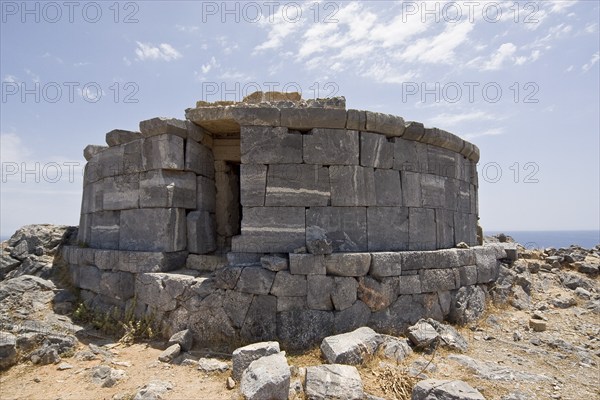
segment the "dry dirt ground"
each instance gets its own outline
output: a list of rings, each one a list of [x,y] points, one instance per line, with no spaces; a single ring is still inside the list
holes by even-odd
[[[410,377],[407,372],[413,367],[413,373],[422,371],[429,378],[463,380],[479,390],[488,399],[600,399],[600,314],[590,306],[590,299],[583,298],[561,284],[558,271],[541,271],[531,274],[532,285],[531,310],[518,310],[509,304],[498,308],[489,304],[485,315],[476,323],[458,329],[468,342],[469,348],[465,355],[477,360],[494,363],[498,367],[506,367],[495,379],[481,376],[450,358],[458,354],[439,348],[428,354],[416,352],[400,363],[393,365],[377,356],[359,368],[366,392],[388,399],[400,399],[409,398],[410,389],[419,378]],[[20,364],[0,374],[0,399],[130,399],[144,385],[153,380],[170,381],[174,388],[163,395],[163,399],[240,399],[238,389],[228,390],[225,385],[230,372],[207,374],[200,371],[194,366],[170,365],[157,361],[164,343],[138,343],[127,347],[114,340],[91,337],[90,342],[103,346],[114,355],[106,361],[100,356],[90,361],[82,361],[72,357],[61,360],[71,365],[71,369],[59,370],[57,365],[34,366],[30,363]],[[124,370],[128,376],[112,388],[100,388],[90,380],[90,368],[102,364]],[[289,365],[304,366],[324,363],[317,348],[302,354],[288,354]],[[535,312],[547,319],[547,331],[535,332],[529,329],[529,320]],[[587,276],[574,271],[565,271],[589,279],[594,286],[591,292],[591,302],[600,298],[600,278]],[[556,298],[573,299],[568,307],[562,308],[554,306]],[[87,349],[87,343],[81,343],[78,350]],[[521,373],[531,374],[524,378]]]

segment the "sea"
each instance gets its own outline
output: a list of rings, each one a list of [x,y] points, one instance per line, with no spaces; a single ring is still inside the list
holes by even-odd
[[[516,231],[507,230],[503,231],[484,231],[484,236],[490,236],[502,233],[511,237],[526,248],[531,249],[537,248],[542,249],[552,247],[556,248],[565,247],[575,244],[587,249],[593,248],[600,243],[600,230],[559,231]]]

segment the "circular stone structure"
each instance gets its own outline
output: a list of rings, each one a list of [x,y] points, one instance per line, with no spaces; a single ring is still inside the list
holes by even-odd
[[[464,322],[465,315],[465,297],[482,300],[485,285],[496,280],[500,260],[508,255],[504,247],[478,246],[477,147],[451,133],[391,115],[367,111],[346,110],[344,97],[303,101],[298,93],[256,92],[240,102],[198,102],[195,108],[185,110],[186,120],[155,118],[140,122],[140,132],[113,130],[106,135],[107,146],[90,146],[85,149],[86,164],[78,247],[65,247],[63,255],[70,267],[72,281],[89,307],[99,310],[134,308],[137,317],[153,317],[164,336],[188,327],[200,345],[237,343],[276,339],[289,348],[308,348],[326,336],[368,325],[381,332],[398,333],[421,317],[448,318]]]

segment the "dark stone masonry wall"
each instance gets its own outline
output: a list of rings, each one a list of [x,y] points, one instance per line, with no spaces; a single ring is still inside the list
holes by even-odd
[[[158,118],[140,122],[140,132],[113,130],[106,135],[107,146],[88,146],[84,151],[86,164],[78,247],[66,247],[63,254],[71,267],[72,280],[90,306],[101,309],[135,307],[137,315],[153,315],[165,334],[190,327],[198,343],[223,344],[278,339],[292,349],[310,346],[325,336],[368,325],[381,332],[398,333],[421,317],[463,319],[472,312],[464,309],[465,297],[485,298],[485,284],[495,281],[500,259],[507,257],[503,247],[477,247],[477,147],[450,133],[387,114],[345,109],[345,99],[302,100],[297,94],[255,93],[241,102],[198,103],[196,108],[186,110],[186,120]]]

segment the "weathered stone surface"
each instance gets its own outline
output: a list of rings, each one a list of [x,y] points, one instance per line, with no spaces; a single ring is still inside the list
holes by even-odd
[[[333,334],[334,316],[332,312],[328,311],[308,310],[293,310],[277,313],[277,336],[282,343],[286,348],[291,350],[308,348],[318,343],[325,337]]]
[[[396,362],[400,362],[413,353],[412,349],[406,339],[397,338],[393,336],[385,335],[380,335],[382,340],[380,347],[381,351],[381,355],[385,358],[392,360]]]
[[[255,295],[253,299],[240,332],[241,337],[245,340],[252,341],[258,341],[271,340],[276,337],[276,327],[277,299],[275,296],[265,295]]]
[[[86,160],[86,161],[90,161],[91,158],[95,156],[102,151],[103,151],[108,148],[107,146],[93,145],[89,145],[85,147],[83,151],[83,155]]]
[[[195,209],[197,205],[196,197],[197,193],[196,183],[197,183],[196,175],[192,172],[186,172],[162,170],[155,170],[146,172],[141,174],[139,183],[140,191],[140,208],[176,208]]]
[[[136,273],[152,272],[169,271],[178,268],[185,264],[187,255],[186,251],[169,253],[157,252],[125,251],[90,249],[79,249],[79,251],[89,252],[93,254],[94,264],[99,268],[105,270],[115,270]],[[81,264],[80,260],[74,264]]]
[[[418,382],[413,389],[412,400],[428,400],[432,399],[445,400],[486,400],[479,391],[473,388],[465,382],[457,380],[445,380],[428,379]]]
[[[302,146],[303,136],[297,133],[289,133],[287,128],[280,127],[241,126],[241,158],[242,164],[253,164],[302,163]]]
[[[326,273],[325,259],[322,255],[304,254],[290,254],[290,273],[297,275],[325,275]]]
[[[120,211],[104,211],[92,214],[92,221],[90,231],[90,236],[89,245],[95,248],[111,249],[115,249],[119,248],[120,236]]]
[[[170,337],[167,346],[171,346],[175,344],[180,344],[181,350],[185,351],[189,351],[192,349],[193,341],[193,337],[192,333],[189,329],[185,329],[176,333]]]
[[[154,380],[143,386],[133,397],[133,400],[157,400],[162,399],[162,394],[168,391],[173,389],[173,383],[166,381]]]
[[[351,130],[366,131],[366,111],[350,109],[347,113],[346,129]]]
[[[265,204],[268,206],[327,206],[330,199],[330,193],[329,174],[328,169],[317,165],[295,164],[270,165],[269,167],[267,179]]]
[[[158,117],[147,120],[141,121],[139,125],[140,131],[144,137],[148,137],[167,134],[180,136],[181,138],[186,139],[187,137],[187,127],[185,121],[172,118]]]
[[[281,125],[294,129],[305,130],[316,128],[345,128],[346,122],[346,109],[341,109],[319,108],[312,107],[310,108],[281,108]]]
[[[214,215],[206,211],[192,211],[186,216],[187,228],[187,248],[190,253],[199,254],[204,254],[212,252],[216,250],[216,236],[215,238],[216,227]]]
[[[319,238],[325,233],[326,237],[332,241],[334,252],[348,252],[367,251],[367,232],[366,209],[361,207],[312,207],[306,210],[306,241],[310,240],[316,237]]]
[[[9,368],[17,363],[16,338],[17,337],[8,332],[0,332],[0,370]]]
[[[240,132],[240,126],[244,127],[245,125],[252,126],[280,126],[280,112],[278,108],[272,107],[249,107],[246,105],[239,106],[233,105],[225,105],[218,107],[205,107],[199,104],[198,108],[186,110],[186,118],[187,118],[212,133],[231,134]]]
[[[460,156],[456,153],[447,149],[432,145],[427,145],[428,161],[428,172],[435,175],[458,179],[460,168],[458,164]]]
[[[409,246],[409,208],[403,207],[368,207],[367,212],[368,240],[368,251],[397,251],[408,250]]]
[[[198,361],[198,370],[209,373],[212,372],[226,372],[229,368],[229,364],[220,360],[212,358],[200,358]]]
[[[310,134],[303,135],[303,159],[306,164],[329,165],[359,165],[359,133],[356,131],[350,131],[343,129],[312,129]]]
[[[400,173],[395,170],[376,169],[374,173],[375,193],[376,205],[390,207],[402,206],[402,194]]]
[[[262,164],[242,164],[240,167],[240,194],[241,204],[244,206],[265,206],[265,196],[267,173],[267,166]]]
[[[409,208],[409,250],[434,250],[436,245],[436,236],[435,215],[433,209],[417,208]]]
[[[240,388],[241,392],[245,399],[252,400],[287,400],[290,386],[290,370],[284,353],[279,353],[265,356],[253,361],[243,373],[241,379]]]
[[[94,289],[96,292],[118,300],[124,301],[134,297],[134,284],[135,282],[133,274],[125,272],[103,272],[98,286]]]
[[[483,247],[478,247],[475,249],[475,253],[478,275],[478,283],[487,283],[493,281],[497,278],[499,269],[499,263],[496,257],[496,253],[493,247],[489,246],[485,246]]]
[[[445,206],[446,202],[445,196],[447,191],[445,187],[446,177],[430,174],[420,174],[421,197],[422,205],[429,208],[441,208]]]
[[[253,208],[245,208],[241,228],[242,236],[234,238],[232,245],[232,250],[239,252],[290,252],[299,247],[305,245],[305,212],[303,207],[255,207]]]
[[[392,115],[367,111],[366,114],[367,121],[366,122],[366,130],[372,132],[384,134],[387,137],[399,137],[403,135],[405,128],[404,118]]]
[[[334,165],[329,168],[329,177],[331,188],[331,206],[374,206],[376,203],[374,173],[373,169],[368,167],[353,166],[344,166]]]
[[[327,239],[324,234],[323,238],[317,239],[316,238],[307,241],[306,246],[307,249],[310,254],[321,255],[328,255],[333,253],[333,246],[331,240]]]
[[[210,255],[188,254],[185,264],[185,268],[205,272],[211,272],[223,267],[227,265],[227,261],[225,257],[220,256],[216,255]]]
[[[497,363],[489,361],[482,361],[474,359],[465,355],[457,355],[453,354],[448,356],[448,359],[452,360],[466,367],[470,370],[475,373],[481,378],[493,381],[525,381],[534,382],[551,380],[550,378],[544,375],[537,374],[515,370],[505,366],[499,365]]]
[[[457,243],[464,242],[470,246],[476,246],[477,244],[476,228],[477,224],[477,216],[473,214],[468,214],[457,212],[454,215],[454,219],[455,241]]]
[[[269,293],[273,284],[276,274],[273,272],[258,266],[256,267],[245,267],[242,271],[237,283],[235,290],[245,293],[264,295]]]
[[[454,214],[452,211],[440,209],[435,209],[436,238],[437,244],[436,248],[451,248],[454,244]]]
[[[103,191],[102,208],[105,210],[119,210],[137,208],[139,207],[139,198],[140,178],[138,174],[130,174],[104,178],[102,182],[102,193]]]
[[[184,140],[180,137],[172,135],[161,135],[148,138],[143,141],[143,165],[145,170],[163,169],[180,170],[184,170]]]
[[[324,365],[307,367],[305,389],[307,399],[316,400],[328,400],[332,399],[347,400],[362,400],[364,396],[362,381],[356,367],[345,365],[334,364],[330,365]]]
[[[421,290],[424,292],[433,292],[456,289],[460,286],[460,277],[457,270],[453,269],[425,269],[420,272],[421,282]]]
[[[357,298],[357,291],[358,283],[355,278],[349,277],[333,277],[334,285],[331,295],[331,300],[335,310],[341,311],[351,307],[355,302]]]
[[[407,328],[425,316],[442,319],[443,315],[439,307],[437,294],[415,294],[413,295],[400,295],[394,303],[389,307],[380,311],[372,313],[368,325],[379,332],[394,335],[399,335],[406,331]]]
[[[334,364],[360,365],[369,357],[374,355],[383,340],[381,336],[372,329],[367,327],[362,327],[350,332],[336,335],[325,338],[322,342],[320,348],[325,359],[328,363]]]
[[[279,271],[275,276],[270,292],[274,295],[280,297],[299,297],[306,296],[307,292],[307,283],[306,276],[302,275],[293,275],[286,271]]]
[[[414,325],[408,328],[408,337],[415,347],[422,349],[427,347],[434,343],[438,339],[439,335],[435,328],[426,321],[424,320],[420,320]]]
[[[367,253],[336,253],[325,256],[325,266],[327,275],[331,275],[352,277],[365,276],[369,271],[371,260],[371,254]]]
[[[412,294],[417,294],[422,292],[421,285],[421,280],[419,275],[409,275],[403,276],[398,277],[398,281],[397,292],[399,295]]]
[[[88,164],[89,166],[93,168],[93,171],[89,171],[96,177],[89,177],[93,180],[96,180],[111,176],[119,175],[123,173],[123,166],[122,162],[124,153],[124,146],[117,146],[115,147],[110,147],[97,154]]]
[[[397,276],[401,275],[402,263],[402,257],[401,253],[395,252],[378,252],[371,255],[372,260],[370,269],[369,271],[370,275],[377,277]]]
[[[368,132],[360,132],[360,165],[370,167],[389,169],[393,167],[394,145],[393,143],[389,142],[385,136]]]
[[[396,298],[396,293],[395,286],[391,280],[387,280],[380,282],[368,276],[359,278],[358,295],[359,299],[361,300],[374,312],[382,310],[386,308],[392,304]]]
[[[186,233],[185,210],[176,208],[157,209],[147,209],[125,210],[121,211],[120,222],[119,249],[124,250],[149,251],[160,251],[173,252],[185,249],[187,244]]]
[[[416,141],[406,140],[399,138],[394,138],[394,169],[399,171],[420,172],[426,172],[427,168],[428,158],[427,145]]]
[[[234,289],[241,274],[243,267],[237,266],[227,266],[223,268],[216,271],[215,278],[215,284],[217,288],[224,289]]]
[[[100,365],[93,368],[90,372],[92,382],[101,387],[107,388],[112,387],[118,384],[119,382],[127,377],[125,371],[111,368],[105,365]]]
[[[279,296],[277,298],[277,311],[278,313],[286,311],[300,310],[304,311],[308,309],[306,298],[306,296],[299,297]]]
[[[277,256],[270,255],[268,256],[264,256],[259,259],[263,267],[271,271],[277,272],[289,269],[288,268],[288,261],[286,258]]]
[[[451,322],[463,325],[474,322],[482,316],[484,311],[486,300],[486,296],[484,291],[481,287],[473,285],[471,286],[461,287],[457,292],[451,304],[450,312],[448,318]]]
[[[127,143],[123,145],[123,151],[122,166],[123,174],[130,174],[142,172],[144,171],[144,156],[143,147],[144,139],[139,139]]]
[[[127,131],[127,130],[114,129],[106,134],[106,142],[110,147],[117,146],[139,139],[143,136],[138,132]]]
[[[333,277],[322,275],[307,275],[307,304],[310,309],[319,310],[333,310],[334,306],[332,300],[331,295],[335,287],[335,285]]]
[[[430,325],[435,329],[439,336],[440,344],[444,347],[449,349],[453,351],[457,351],[464,352],[468,350],[468,344],[464,337],[460,335],[456,329],[449,325],[444,324],[433,319],[429,318],[426,322]]]
[[[352,306],[341,311],[335,312],[334,321],[334,333],[343,333],[351,331],[367,325],[371,312],[368,306],[360,300],[356,300]]]
[[[233,351],[232,356],[232,377],[239,383],[243,373],[253,361],[260,359],[259,358],[280,353],[279,342],[262,342],[260,343],[256,343],[241,347]]]
[[[405,207],[422,207],[421,186],[421,174],[416,172],[405,171],[401,171],[402,198],[402,202]]]
[[[214,180],[201,176],[197,176],[196,179],[197,190],[196,195],[197,200],[196,209],[200,211],[206,211],[214,213],[216,210],[216,189]]]
[[[460,282],[460,286],[473,285],[477,283],[477,265],[467,265],[465,266],[459,267]]]
[[[405,130],[403,135],[403,139],[414,141],[419,141],[423,137],[424,133],[424,125],[419,122],[410,121],[405,122]]]
[[[215,174],[214,165],[214,159],[213,152],[207,147],[194,141],[187,141],[185,148],[185,170],[194,172],[194,173],[213,179]]]

